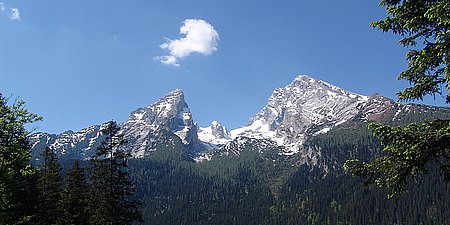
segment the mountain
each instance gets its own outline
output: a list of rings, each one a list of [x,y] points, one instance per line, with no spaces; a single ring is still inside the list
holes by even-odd
[[[247,125],[230,131],[232,140],[238,137],[248,137],[267,140],[277,143],[281,148],[280,154],[285,155],[303,154],[310,159],[318,156],[319,152],[313,153],[303,144],[308,140],[320,134],[325,134],[337,127],[353,126],[357,124],[365,124],[369,122],[377,122],[387,124],[402,124],[424,119],[445,117],[450,112],[448,108],[414,104],[402,104],[377,94],[366,96],[350,92],[320,80],[315,79],[306,75],[300,75],[284,88],[276,88],[268,99],[268,103],[258,113],[251,117]]]
[[[373,137],[366,124],[373,121],[386,124],[403,126],[411,122],[420,122],[426,119],[450,119],[450,108],[411,104],[401,104],[377,94],[366,96],[354,93],[302,74],[283,88],[276,88],[263,108],[249,119],[248,123],[241,127],[230,131],[217,121],[213,121],[209,127],[198,127],[181,90],[175,90],[150,105],[131,112],[128,120],[120,124],[122,133],[128,141],[123,147],[130,150],[135,159],[129,159],[129,171],[136,188],[135,198],[140,200],[145,224],[360,224],[450,224],[450,217],[446,209],[450,198],[448,187],[441,180],[440,174],[430,167],[429,174],[407,184],[409,194],[388,199],[386,190],[365,187],[359,179],[353,178],[341,167],[346,159],[369,161],[382,154],[380,141]],[[89,159],[104,138],[101,131],[104,123],[75,132],[69,131],[59,134],[36,133],[30,137],[34,159],[39,163],[39,153],[46,145],[54,149],[63,163],[70,164],[64,159]]]
[[[137,109],[130,113],[128,120],[121,124],[123,135],[128,142],[126,146],[135,158],[141,158],[146,156],[162,145],[166,145],[175,138],[180,140],[186,153],[198,161],[209,159],[214,155],[224,155],[223,152],[238,154],[240,150],[252,145],[255,149],[264,147],[269,142],[279,149],[279,154],[286,156],[300,154],[303,162],[317,163],[321,153],[304,146],[306,141],[320,134],[324,134],[338,127],[364,123],[372,121],[395,124],[401,121],[409,122],[418,117],[448,112],[448,108],[442,108],[422,105],[397,103],[392,100],[376,94],[369,97],[351,92],[305,75],[299,75],[289,84],[283,88],[276,88],[268,99],[268,103],[260,111],[250,118],[249,122],[243,127],[229,131],[216,120],[210,126],[205,128],[198,127],[195,122],[181,90],[176,89],[149,106]],[[58,135],[42,133],[37,133],[30,137],[33,150],[34,157],[38,157],[40,151],[45,145],[55,149],[59,157],[65,159],[87,159],[94,153],[96,148],[104,138],[101,132],[102,125],[95,125],[77,132],[68,131]]]
[[[168,134],[175,135],[180,138],[185,147],[188,152],[194,152],[203,147],[199,143],[197,134],[198,130],[197,126],[194,122],[191,112],[184,98],[184,94],[181,90],[176,89],[147,107],[137,109],[130,114],[129,118],[125,123],[121,124],[122,129],[121,132],[125,134],[124,137],[128,142],[130,149],[132,149],[132,155],[136,157],[142,157],[149,152],[155,149],[160,142],[168,138]]]
[[[205,146],[208,146],[208,149],[213,150],[211,149],[216,149],[222,146],[231,140],[231,138],[230,134],[227,129],[223,126],[217,121],[213,121],[210,126],[203,128],[200,127],[198,130],[198,136],[199,140],[201,140]]]
[[[104,139],[104,137],[101,133],[101,125],[93,125],[93,126],[83,129],[77,132],[74,132],[70,130],[62,133],[58,135],[54,134],[40,133],[33,134],[30,138],[30,142],[32,147],[32,155],[34,159],[39,159],[41,155],[42,150],[46,147],[48,147],[55,150],[55,153],[62,159],[88,159],[95,154],[96,149]]]
[[[200,142],[197,135],[198,128],[194,121],[188,106],[184,98],[184,94],[181,90],[176,89],[147,107],[137,109],[131,113],[127,121],[120,124],[121,129],[121,133],[127,141],[125,148],[129,149],[133,157],[141,158],[153,151],[159,146],[174,138],[179,138],[187,152],[194,154],[205,150],[205,146]],[[57,155],[62,159],[89,159],[94,153],[96,148],[104,139],[101,129],[103,125],[95,125],[89,128],[83,129],[77,132],[68,131],[58,135],[43,133],[36,133],[30,137],[34,157],[38,158],[40,152],[45,145],[56,150]]]
[[[356,116],[367,103],[369,97],[352,93],[322,81],[314,79],[305,75],[300,75],[294,79],[292,83],[283,88],[276,88],[268,100],[267,104],[262,110],[252,117],[247,125],[241,128],[231,131],[232,137],[245,136],[249,137],[270,139],[276,142],[280,145],[286,147],[286,151],[282,154],[294,154],[298,152],[302,144],[309,136],[321,133],[325,133],[334,127],[347,121]]]

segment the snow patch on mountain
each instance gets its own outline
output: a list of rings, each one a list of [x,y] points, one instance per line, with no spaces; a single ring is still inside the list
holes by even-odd
[[[183,147],[193,159],[198,161],[211,160],[215,154],[239,154],[244,149],[254,148],[260,152],[269,147],[278,151],[280,155],[289,156],[298,154],[306,162],[314,164],[321,154],[303,145],[308,138],[326,133],[336,127],[349,122],[385,121],[394,122],[407,118],[411,114],[432,112],[439,111],[435,108],[421,105],[404,105],[376,94],[369,97],[351,92],[305,75],[300,75],[284,88],[276,88],[268,99],[267,105],[251,118],[245,126],[229,131],[217,121],[213,121],[210,126],[204,128],[198,127],[195,122],[181,90],[176,89],[147,107],[139,108],[130,113],[128,120],[121,124],[121,133],[127,141],[125,148],[130,150],[133,157],[139,158],[144,157],[154,151],[160,146],[165,146],[169,143],[179,138]],[[42,149],[47,146],[55,150],[59,157],[63,159],[88,159],[95,153],[96,149],[104,139],[101,130],[103,125],[95,125],[77,132],[69,131],[59,134],[35,133],[30,138],[33,158],[37,158]]]
[[[343,123],[356,116],[359,112],[367,103],[369,97],[363,95],[352,93],[323,81],[317,80],[305,75],[300,75],[295,78],[292,83],[283,88],[276,88],[268,100],[268,104],[263,109],[250,119],[249,123],[245,126],[231,131],[230,132],[232,138],[243,136],[254,138],[271,140],[282,146],[286,146],[288,150],[284,153],[288,155],[298,153],[298,148],[308,136],[317,134],[326,133],[334,127]]]
[[[140,108],[130,113],[128,120],[120,125],[121,129],[120,132],[128,142],[123,146],[130,150],[133,157],[141,158],[150,152],[155,150],[158,145],[169,139],[168,134],[174,134],[180,138],[182,142],[186,147],[188,151],[203,150],[202,147],[198,145],[197,126],[194,122],[192,115],[186,102],[182,90],[176,89],[147,107]],[[95,153],[96,149],[104,138],[101,132],[101,126],[97,125],[75,132],[69,131],[56,135],[41,133],[36,134],[30,137],[33,149],[43,149],[46,145],[55,150],[59,157],[66,158],[87,159]]]
[[[202,142],[210,143],[217,146],[221,146],[231,140],[231,138],[230,134],[225,127],[221,125],[218,121],[213,121],[211,125],[207,127],[198,129],[198,136],[199,140],[204,141]]]
[[[197,127],[194,122],[193,117],[187,104],[184,98],[184,94],[180,89],[176,89],[147,107],[137,109],[130,114],[128,121],[127,121],[121,125],[124,138],[127,139],[131,146],[133,156],[138,157],[143,157],[148,151],[153,151],[158,143],[158,141],[165,132],[169,132],[175,134],[181,139],[182,143],[192,150],[195,144],[198,140],[197,135]]]
[[[39,149],[39,151],[33,151],[32,153],[34,158],[40,158],[41,151],[46,147],[48,147],[55,150],[55,153],[59,156],[63,156],[69,158],[73,158],[85,160],[90,158],[94,154],[96,149],[104,139],[104,137],[100,132],[100,130],[103,127],[99,125],[96,125],[83,129],[77,132],[69,131],[64,132],[58,135],[52,134],[41,133],[37,133],[33,135],[29,138],[32,149]]]

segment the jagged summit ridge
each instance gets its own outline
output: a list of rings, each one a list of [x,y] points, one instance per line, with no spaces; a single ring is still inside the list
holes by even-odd
[[[185,109],[183,108],[188,108],[185,102],[184,97],[184,93],[179,89],[175,89],[163,97],[159,99],[154,103],[148,106],[143,108],[139,108],[131,113],[127,122],[144,122],[152,124],[160,124],[166,122],[167,119],[171,117],[179,111]]]
[[[280,145],[296,147],[302,144],[307,135],[326,132],[334,126],[341,124],[357,115],[359,111],[368,101],[369,97],[353,93],[325,82],[312,78],[306,75],[299,75],[289,84],[283,88],[276,88],[268,99],[268,103],[262,110],[252,117],[246,126],[231,131],[231,137],[245,136],[257,138],[264,138],[274,140]]]
[[[230,134],[227,129],[223,126],[217,121],[213,121],[210,126],[203,128],[199,128],[198,132],[198,136],[200,140],[206,143],[210,143],[214,145],[220,146],[226,143],[231,140]]]
[[[154,150],[172,135],[178,136],[188,151],[192,153],[221,148],[230,141],[238,137],[248,137],[254,139],[267,139],[275,142],[280,146],[286,147],[284,154],[292,154],[298,151],[305,138],[316,133],[325,132],[353,117],[366,102],[368,97],[352,93],[322,81],[304,75],[300,75],[284,88],[276,88],[268,100],[267,104],[262,110],[252,117],[247,125],[243,127],[230,132],[217,121],[213,121],[211,125],[205,128],[197,127],[186,101],[182,90],[176,89],[146,107],[139,108],[130,113],[128,120],[121,124],[123,134],[128,141],[128,148],[135,157],[142,157]],[[91,132],[70,132],[59,135],[42,135],[35,138],[36,142],[49,143],[63,155],[78,155],[82,158],[88,158],[102,139],[99,126]]]
[[[175,89],[149,106],[137,109],[130,113],[129,119],[125,122],[120,124],[122,133],[127,141],[127,147],[134,157],[143,157],[150,152],[155,150],[157,146],[171,139],[170,135],[175,135],[179,137],[186,148],[186,150],[192,152],[197,150],[201,150],[197,135],[197,128],[189,108],[184,98],[184,93],[179,89]],[[47,145],[57,151],[59,157],[68,158],[86,159],[93,155],[95,149],[104,138],[99,125],[96,125],[77,132],[65,132],[59,135],[40,133],[33,135],[30,140],[34,149],[40,149],[43,145]]]
[[[128,142],[126,148],[130,150],[134,157],[144,157],[162,146],[168,146],[170,141],[179,143],[195,160],[203,155],[207,159],[218,152],[226,152],[235,153],[250,146],[264,148],[273,144],[280,150],[279,154],[284,155],[297,154],[314,163],[320,154],[302,146],[308,138],[325,133],[342,124],[372,121],[385,122],[392,122],[399,121],[404,118],[408,119],[410,114],[435,112],[439,109],[417,105],[404,105],[379,95],[374,95],[370,97],[350,92],[338,87],[305,75],[296,76],[291,83],[282,88],[276,88],[268,99],[267,104],[260,111],[250,118],[248,124],[235,130],[229,131],[217,121],[213,121],[210,126],[203,128],[197,126],[190,111],[183,92],[179,89],[174,90],[148,106],[137,109],[130,113],[128,120],[120,124],[122,133]],[[34,158],[45,145],[54,148],[60,158],[77,159],[87,159],[94,154],[96,148],[104,138],[101,132],[101,125],[95,125],[77,132],[68,131],[58,135],[54,134],[38,133],[30,137]]]
[[[260,120],[268,125],[272,131],[279,126],[287,116],[296,115],[305,118],[305,122],[318,123],[330,121],[342,116],[341,113],[350,110],[355,113],[357,104],[366,102],[369,97],[349,92],[343,89],[319,80],[317,80],[305,75],[300,75],[295,78],[292,83],[283,88],[276,88],[268,100],[268,104],[258,113],[250,119],[249,126]]]
[[[130,143],[133,143],[134,155],[141,156],[145,155],[145,153],[153,149],[158,144],[158,140],[164,132],[169,132],[177,135],[186,146],[192,150],[192,149],[198,140],[197,135],[197,128],[189,108],[185,101],[184,94],[180,89],[175,89],[149,106],[135,110],[129,115],[129,120],[122,124],[122,129],[125,134],[125,138],[134,140]]]

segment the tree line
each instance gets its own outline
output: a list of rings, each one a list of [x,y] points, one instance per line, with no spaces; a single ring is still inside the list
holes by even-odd
[[[131,199],[135,192],[133,183],[128,172],[128,161],[130,154],[121,147],[124,142],[123,138],[119,133],[120,129],[116,122],[111,121],[103,125],[102,129],[105,139],[97,149],[96,154],[89,162],[74,161],[71,167],[63,177],[62,168],[54,151],[48,147],[43,150],[40,166],[32,166],[31,161],[31,147],[28,141],[29,132],[25,129],[25,125],[41,120],[42,118],[28,111],[23,101],[17,100],[13,104],[8,104],[9,99],[4,97],[0,93],[0,224],[4,225],[19,224],[43,225],[60,224],[86,225],[127,224],[142,221],[142,217],[139,209],[139,202]]]

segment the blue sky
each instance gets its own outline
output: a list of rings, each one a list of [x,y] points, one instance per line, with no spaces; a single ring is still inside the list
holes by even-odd
[[[343,1],[269,1],[259,0],[241,1],[197,0],[183,1],[179,0],[137,1],[67,1],[55,0],[11,1],[1,0],[0,14],[0,92],[7,96],[18,97],[26,101],[30,110],[44,117],[44,121],[37,124],[38,130],[53,133],[59,133],[66,130],[76,130],[112,119],[124,122],[132,110],[148,105],[175,88],[182,89],[195,120],[201,126],[206,126],[216,119],[229,128],[236,128],[245,124],[250,117],[261,109],[275,87],[288,85],[297,74],[307,74],[354,92],[366,95],[377,93],[395,99],[395,93],[406,86],[406,82],[396,80],[396,75],[406,67],[405,55],[406,50],[396,43],[400,38],[392,34],[387,34],[370,27],[369,22],[384,18],[385,12],[376,1],[347,0]],[[183,38],[179,31],[187,19],[207,22],[217,33],[216,37],[206,41],[210,46],[203,50],[170,48],[172,41]],[[178,56],[176,63],[164,65],[157,56]],[[443,101],[430,101],[426,103],[443,105]],[[159,47],[166,42],[166,49]]]

